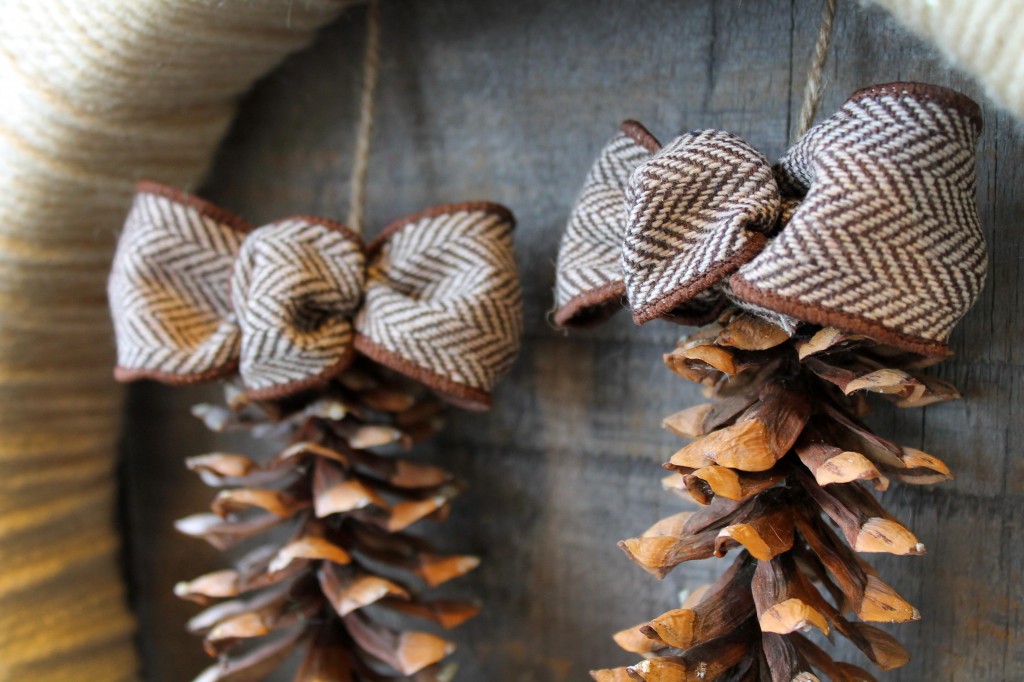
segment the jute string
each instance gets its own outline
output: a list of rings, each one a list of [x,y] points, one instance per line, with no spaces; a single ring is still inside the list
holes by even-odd
[[[379,5],[378,0],[370,0],[367,7],[366,28],[366,41],[363,68],[363,81],[360,102],[360,115],[358,124],[350,185],[349,207],[347,221],[347,226],[358,234],[364,233],[364,221],[368,167],[375,121],[376,97],[380,63],[380,50]]]
[[[837,9],[837,0],[824,0],[820,27],[805,85],[804,98],[800,113],[796,134],[797,139],[803,136],[810,128],[821,102],[824,86],[824,80],[823,75],[834,30],[834,21]]]
[[[119,680],[135,678],[137,665],[131,642],[134,625],[125,605],[114,520],[116,447],[122,394],[111,378],[113,356],[105,284],[116,234],[129,203],[134,181],[143,177],[190,188],[201,178],[231,118],[237,97],[284,56],[307,43],[316,29],[337,16],[347,3],[337,0],[111,0],[5,0],[0,25],[0,681]]]

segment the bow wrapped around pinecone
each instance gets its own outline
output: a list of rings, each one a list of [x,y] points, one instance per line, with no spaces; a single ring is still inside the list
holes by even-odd
[[[698,508],[661,520],[639,537],[619,543],[631,559],[660,579],[683,562],[735,553],[734,562],[714,584],[692,592],[680,607],[615,636],[618,645],[645,658],[634,666],[593,672],[596,680],[809,682],[822,676],[836,682],[873,680],[860,666],[835,661],[804,631],[839,632],[883,671],[904,665],[910,656],[892,636],[868,623],[914,621],[921,617],[860,555],[864,553],[923,554],[924,545],[882,506],[870,490],[885,491],[892,481],[928,485],[953,478],[940,459],[875,435],[863,421],[871,392],[907,408],[959,397],[954,386],[919,371],[946,356],[948,334],[976,300],[984,281],[987,259],[975,201],[974,147],[982,124],[976,103],[951,90],[922,84],[896,83],[859,90],[838,112],[803,136],[774,166],[736,135],[714,130],[693,131],[662,147],[641,125],[629,121],[603,151],[587,180],[562,242],[558,265],[555,322],[570,328],[599,322],[626,303],[638,325],[657,318],[704,326],[664,356],[670,370],[704,387],[712,402],[684,409],[663,421],[669,431],[692,440],[670,458],[665,486],[698,503]]]
[[[450,629],[478,613],[473,601],[426,599],[419,593],[467,573],[479,563],[477,557],[441,554],[407,529],[422,519],[442,521],[463,485],[443,469],[402,456],[401,452],[439,429],[443,400],[468,409],[488,409],[492,385],[516,356],[522,326],[520,292],[511,238],[513,216],[503,207],[481,202],[442,206],[396,221],[367,246],[345,227],[321,218],[298,215],[258,228],[204,201],[157,184],[142,183],[127,220],[109,282],[121,380],[151,378],[175,385],[226,378],[226,406],[199,405],[194,412],[216,431],[243,429],[283,446],[266,462],[227,452],[191,457],[186,464],[219,491],[209,512],[180,520],[178,529],[222,549],[249,544],[234,567],[178,584],[177,595],[209,606],[188,623],[217,662],[198,677],[203,682],[256,679],[275,669],[302,646],[296,681],[449,681],[454,667],[443,662],[455,645],[435,633],[405,629],[410,616]]]

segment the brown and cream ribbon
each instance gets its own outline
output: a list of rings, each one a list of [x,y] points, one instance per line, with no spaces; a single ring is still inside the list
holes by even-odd
[[[304,215],[288,218],[257,228],[212,204],[155,183],[141,183],[121,236],[108,286],[118,349],[118,379],[152,378],[171,384],[195,383],[237,374],[253,399],[277,399],[328,381],[347,367],[356,352],[418,380],[462,407],[484,409],[491,404],[490,391],[496,378],[510,366],[518,350],[522,324],[521,295],[511,237],[514,220],[506,208],[485,201],[441,206],[396,221],[366,247],[358,235],[333,221]]]
[[[772,167],[760,152],[735,135],[717,130],[693,131],[662,147],[640,124],[628,121],[604,149],[592,169],[563,236],[557,267],[555,323],[575,327],[599,321],[621,307],[625,297],[638,325],[659,317],[695,324],[711,320],[728,300],[791,328],[798,320],[867,335],[902,350],[927,355],[945,355],[949,333],[979,296],[988,262],[975,199],[975,147],[981,127],[980,107],[966,96],[942,87],[913,83],[894,83],[858,90],[835,115],[810,130]]]

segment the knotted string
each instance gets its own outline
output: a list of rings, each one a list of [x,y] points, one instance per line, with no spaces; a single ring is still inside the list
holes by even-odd
[[[832,38],[837,5],[837,0],[824,0],[820,28],[806,82],[804,93],[804,99],[801,110],[795,139],[801,138],[808,131],[820,105],[824,89],[823,76],[824,67],[827,61],[828,53]]]
[[[348,227],[357,234],[362,234],[366,200],[367,172],[375,120],[377,86],[379,78],[379,13],[378,0],[370,0],[367,7],[366,39],[360,112],[350,185],[349,208],[347,223]]]

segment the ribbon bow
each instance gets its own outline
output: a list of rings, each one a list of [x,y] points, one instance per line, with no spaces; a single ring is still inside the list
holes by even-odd
[[[981,127],[980,108],[968,97],[944,88],[911,82],[869,87],[854,94],[835,115],[809,131],[772,167],[764,156],[736,135],[716,130],[694,131],[663,147],[638,123],[626,122],[592,168],[563,237],[558,263],[555,322],[568,327],[594,323],[615,312],[625,295],[638,325],[659,317],[696,325],[713,319],[728,299],[791,329],[800,321],[838,327],[913,353],[945,355],[947,335],[975,301],[985,281],[986,252],[975,200],[975,146]]]
[[[291,217],[254,229],[247,222],[200,199],[154,183],[141,183],[118,246],[109,285],[118,351],[118,379],[153,378],[173,385],[201,382],[238,372],[250,397],[274,400],[325,382],[346,368],[357,351],[421,382],[462,406],[479,409],[490,406],[490,390],[497,376],[509,367],[518,349],[521,330],[521,297],[511,237],[514,221],[508,209],[484,202],[441,206],[398,220],[366,247],[358,235],[329,220],[307,216]]]

